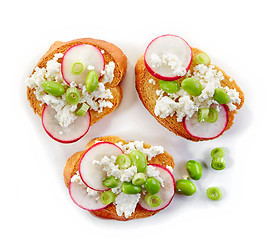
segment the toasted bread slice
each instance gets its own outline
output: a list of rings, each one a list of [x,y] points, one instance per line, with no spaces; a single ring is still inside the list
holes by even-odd
[[[108,136],[96,138],[92,140],[86,145],[86,149],[82,151],[78,152],[74,154],[68,159],[65,167],[63,172],[65,185],[69,187],[70,180],[73,175],[78,171],[78,166],[82,156],[83,156],[87,149],[94,145],[96,141],[103,141],[107,142],[116,143],[122,142],[124,144],[129,143],[124,140],[116,136]],[[160,211],[157,211],[152,212],[142,209],[138,204],[134,212],[129,218],[125,218],[122,214],[122,216],[118,216],[116,212],[116,208],[114,204],[110,204],[110,205],[103,209],[95,211],[90,211],[90,213],[98,217],[109,219],[113,219],[123,221],[134,219],[144,218],[149,217]],[[165,151],[163,153],[158,155],[152,158],[148,163],[153,164],[159,164],[165,167],[168,166],[174,168],[174,162],[172,156]],[[144,143],[144,148],[148,148],[152,146]]]
[[[169,116],[165,118],[160,117],[155,115],[154,111],[156,103],[158,97],[156,94],[156,90],[160,89],[159,80],[151,75],[147,69],[144,62],[144,54],[137,62],[135,68],[135,73],[136,77],[135,82],[137,91],[141,101],[145,107],[153,116],[159,123],[177,135],[192,141],[199,141],[206,140],[191,136],[184,128],[183,122],[178,122],[176,115],[171,117]],[[219,67],[215,66],[215,69],[222,72],[224,76],[224,80],[221,81],[222,87],[228,86],[229,88],[234,89],[239,92],[239,96],[241,100],[240,104],[236,104],[237,110],[232,111],[228,111],[228,123],[226,127],[225,131],[229,129],[232,125],[234,121],[234,116],[237,112],[242,106],[244,102],[244,94],[240,88],[233,79],[231,82],[231,78],[222,70]],[[202,51],[196,48],[192,48],[193,57]],[[190,68],[191,71],[197,65],[192,61]],[[150,79],[155,79],[155,84],[150,84]],[[180,79],[177,81],[180,82],[186,77],[184,77]]]
[[[122,89],[119,84],[124,77],[126,73],[127,67],[127,58],[122,51],[118,47],[111,43],[101,40],[94,39],[90,38],[82,38],[66,42],[56,41],[42,57],[36,66],[40,68],[46,67],[47,62],[53,58],[56,53],[64,53],[71,47],[75,45],[82,44],[89,44],[94,46],[99,49],[104,51],[105,64],[107,64],[112,60],[115,64],[114,75],[113,82],[105,84],[106,89],[110,89],[114,99],[108,99],[113,104],[113,108],[104,108],[102,112],[90,110],[91,118],[91,125],[95,123],[107,115],[114,111],[116,107],[120,104],[122,97]],[[45,105],[38,101],[34,93],[35,90],[27,87],[27,97],[33,110],[41,117],[43,110]],[[33,74],[35,70],[33,70]]]

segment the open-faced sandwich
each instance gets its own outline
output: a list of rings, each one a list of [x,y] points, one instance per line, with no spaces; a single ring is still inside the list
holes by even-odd
[[[208,55],[202,51],[196,48],[192,48],[185,40],[178,36],[169,34],[158,37],[149,44],[144,54],[138,61],[135,67],[136,81],[136,88],[140,98],[146,108],[160,124],[181,137],[194,141],[210,140],[218,137],[231,127],[234,120],[234,116],[244,103],[244,94],[234,80],[218,67],[212,64]]]
[[[94,139],[88,143],[85,150],[73,154],[67,161],[64,171],[64,181],[69,190],[70,195],[75,204],[96,216],[107,219],[113,219],[123,221],[134,219],[145,218],[153,215],[167,207],[172,200],[175,193],[175,181],[172,172],[174,165],[173,157],[167,153],[162,146],[152,146],[147,144],[142,141],[132,141],[128,142],[116,136],[108,136]]]
[[[33,110],[41,117],[43,126],[46,132],[54,139],[63,143],[70,143],[78,140],[87,133],[89,127],[113,111],[120,104],[122,97],[122,89],[119,84],[125,75],[127,68],[127,59],[123,52],[115,45],[106,41],[89,38],[83,38],[65,42],[56,41],[40,60],[27,80],[27,97]]]

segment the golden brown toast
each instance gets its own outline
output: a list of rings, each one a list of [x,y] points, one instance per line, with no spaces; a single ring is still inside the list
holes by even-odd
[[[156,90],[160,88],[159,84],[159,80],[150,74],[145,65],[144,60],[144,54],[137,62],[135,68],[135,73],[136,77],[135,82],[137,91],[141,101],[145,107],[153,116],[159,123],[177,135],[192,141],[200,141],[205,140],[191,136],[184,128],[183,122],[178,122],[175,114],[173,117],[168,116],[165,119],[155,115],[154,111],[156,103],[158,97],[156,94]],[[240,88],[234,80],[230,81],[230,77],[222,70],[219,67],[215,66],[215,69],[222,72],[224,76],[224,80],[221,81],[221,85],[224,87],[227,86],[232,89],[236,89],[237,92],[239,92],[239,96],[241,100],[240,104],[236,104],[237,110],[241,108],[244,102],[244,94]],[[233,111],[228,111],[228,123],[226,128],[224,132],[229,129],[232,125],[234,121],[234,115],[238,112],[235,110]],[[193,57],[202,51],[196,48],[192,48]],[[191,71],[197,65],[192,61],[190,68]],[[148,82],[151,78],[155,80],[155,85]],[[181,83],[185,77],[183,77],[177,81]]]
[[[63,172],[65,185],[68,187],[70,182],[71,177],[78,171],[78,166],[82,156],[86,151],[88,149],[93,145],[94,145],[96,141],[102,141],[114,143],[122,142],[124,144],[129,143],[124,140],[116,136],[107,136],[105,137],[99,137],[92,140],[87,144],[85,150],[78,152],[74,154],[68,159],[65,167]],[[118,216],[114,204],[110,204],[110,205],[103,209],[95,211],[90,211],[90,213],[98,217],[109,219],[113,219],[123,221],[134,219],[144,218],[149,217],[160,211],[156,211],[153,212],[142,209],[138,204],[134,212],[128,219],[123,216]],[[165,167],[168,166],[174,168],[174,162],[172,156],[165,151],[163,153],[158,155],[152,158],[148,163],[153,164],[159,164]],[[152,146],[145,143],[144,142],[144,148],[148,148]]]
[[[91,117],[91,121],[90,125],[92,125],[107,115],[114,111],[116,107],[120,104],[122,97],[122,89],[119,83],[124,77],[126,73],[127,67],[127,58],[122,51],[118,47],[111,43],[107,42],[103,40],[99,40],[90,38],[82,38],[80,39],[73,40],[66,42],[56,41],[42,57],[36,66],[40,68],[46,67],[47,62],[53,58],[56,53],[65,53],[71,46],[81,44],[89,44],[94,46],[99,49],[104,51],[105,64],[107,64],[111,61],[115,62],[114,77],[113,82],[105,84],[106,89],[110,89],[114,99],[108,99],[113,104],[113,108],[104,108],[102,112],[90,110]],[[34,93],[34,89],[27,87],[27,97],[33,110],[41,117],[43,110],[45,105],[38,101]],[[33,74],[35,70],[33,70]]]

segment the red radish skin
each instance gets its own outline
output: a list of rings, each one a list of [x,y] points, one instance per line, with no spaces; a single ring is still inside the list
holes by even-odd
[[[146,67],[150,74],[159,79],[166,81],[172,81],[180,79],[183,76],[178,76],[170,77],[161,75],[157,73],[156,72],[156,71],[151,68],[147,62],[146,58],[147,56],[147,52],[150,46],[157,40],[162,37],[171,36],[179,38],[187,45],[190,51],[190,59],[188,63],[188,66],[185,68],[186,72],[189,70],[192,60],[192,51],[190,45],[182,38],[176,35],[168,34],[164,35],[162,35],[158,37],[151,41],[145,51],[144,56],[144,62]]]
[[[55,117],[56,112],[50,105],[46,105],[43,110],[42,115],[42,125],[47,134],[53,139],[61,143],[65,143],[66,144],[75,142],[82,138],[88,131],[90,127],[91,117],[89,111],[82,117],[78,117],[74,122],[70,124],[67,128],[63,128],[59,125],[58,121]],[[76,137],[72,138],[68,137],[72,135],[70,130],[74,131],[73,130],[73,129],[78,131],[80,132],[74,136]],[[84,129],[74,129],[77,125],[82,127],[84,124]],[[65,133],[64,135],[60,135],[60,131],[64,131]],[[60,136],[64,138],[62,140]]]
[[[86,190],[86,186],[80,185],[79,183],[71,182],[70,180],[69,189],[69,193],[71,198],[76,205],[85,210],[92,211],[100,210],[105,208],[110,204],[106,205],[102,204],[103,203],[99,200],[96,200],[94,196],[89,196]]]
[[[223,123],[220,131],[216,132],[213,136],[207,137],[198,136],[198,135],[191,133],[191,132],[187,123],[188,120],[184,116],[183,123],[185,129],[191,136],[201,140],[209,140],[214,139],[222,135],[226,128],[228,123],[228,110],[226,105],[219,105],[224,112],[224,114],[223,114],[225,119],[220,119],[218,118],[220,117],[218,113],[218,117],[217,121],[216,122],[220,120],[222,121],[223,120]],[[195,117],[196,118],[196,122],[199,124],[197,121],[196,114],[191,118]],[[209,124],[214,124],[212,123],[206,123]]]
[[[168,187],[169,194],[168,192],[169,197],[166,201],[165,199],[165,203],[160,202],[162,203],[157,207],[153,208],[148,205],[145,200],[145,195],[142,195],[140,200],[138,204],[144,209],[152,212],[161,210],[167,207],[171,202],[174,196],[175,192],[175,180],[172,173],[166,168],[158,164],[148,164],[158,169],[156,170],[163,171],[167,174],[169,183],[170,184],[172,185],[170,189]],[[162,188],[161,186],[161,189],[157,195],[160,197],[160,195],[165,194],[161,192],[165,190],[163,190],[166,186],[166,179],[167,178],[163,179],[164,187]]]
[[[94,69],[97,73],[100,79],[101,75],[101,70],[105,71],[105,60],[103,55],[100,50],[92,45],[84,44],[77,44],[79,45],[75,45],[68,49],[64,54],[63,59],[62,57],[61,72],[64,80],[69,86],[72,81],[67,78],[66,75],[67,75],[65,69],[65,64],[64,62],[67,55],[70,51],[71,49],[72,51],[77,47],[86,46],[91,46],[95,49],[97,49],[97,53],[99,57],[100,55],[100,59],[102,62],[102,68],[98,70],[99,69]],[[86,77],[89,71],[85,71],[85,75],[84,75],[83,79],[86,79]],[[76,84],[78,85],[77,82]],[[84,84],[83,82],[82,84]]]
[[[79,174],[81,178],[85,185],[92,189],[96,191],[104,191],[109,190],[109,188],[104,186],[103,186],[102,182],[106,176],[106,172],[102,170],[103,169],[99,166],[93,164],[93,162],[96,158],[94,157],[102,158],[100,157],[108,156],[108,157],[112,156],[116,156],[123,153],[122,149],[121,149],[116,145],[110,142],[98,142],[89,148],[84,154],[81,159],[79,163]],[[105,151],[108,146],[108,153]],[[105,150],[100,153],[99,152],[104,149]],[[98,151],[97,153],[94,151]],[[93,156],[91,155],[94,154]],[[89,158],[92,157],[91,159]]]

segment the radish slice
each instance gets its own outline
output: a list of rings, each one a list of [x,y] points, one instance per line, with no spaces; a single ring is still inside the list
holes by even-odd
[[[64,80],[69,84],[73,82],[78,85],[80,84],[84,85],[86,80],[87,74],[92,70],[96,71],[99,77],[103,69],[104,71],[105,64],[103,55],[99,49],[91,45],[85,44],[79,44],[81,45],[76,45],[68,49],[65,53],[62,60],[61,69],[62,75]],[[72,72],[74,68],[74,73]]]
[[[187,119],[186,116],[183,120],[183,123],[186,130],[191,136],[201,139],[212,139],[217,137],[222,134],[225,130],[228,122],[228,113],[226,107],[223,105],[216,105],[214,104],[210,107],[217,109],[217,106],[219,106],[218,117],[217,121],[213,123],[210,123],[206,121],[198,122],[197,119],[197,112],[193,114],[193,116],[192,117]]]
[[[71,197],[75,204],[84,209],[89,211],[93,211],[102,209],[108,206],[103,204],[102,203],[99,198],[100,193],[98,196],[89,196],[86,190],[86,186],[77,182],[70,182],[69,187],[69,193]]]
[[[148,46],[145,52],[144,56],[144,60],[146,67],[151,74],[155,77],[162,80],[171,81],[176,80],[180,78],[185,75],[189,68],[192,60],[192,52],[191,48],[185,40],[178,36],[168,34],[158,37],[151,42]]]
[[[90,126],[91,118],[90,114],[89,112],[85,114],[85,115],[81,117],[77,117],[77,119],[67,127],[61,127],[58,121],[55,117],[56,116],[56,112],[50,105],[46,105],[48,106],[45,106],[42,115],[42,124],[45,130],[50,137],[59,142],[64,143],[71,143],[76,141],[83,137],[88,131]]]
[[[83,156],[79,164],[79,173],[82,180],[88,187],[94,190],[99,191],[104,191],[109,189],[110,188],[103,186],[103,181],[106,177],[106,173],[107,172],[103,171],[102,167],[96,164],[94,164],[94,161],[99,161],[105,156],[109,157],[114,156],[116,156],[123,153],[123,152],[119,147],[112,143],[108,142],[99,142],[88,149]]]
[[[142,195],[140,199],[139,204],[142,208],[148,211],[156,211],[161,210],[168,206],[172,200],[174,196],[175,192],[175,182],[174,178],[172,174],[169,170],[162,166],[157,164],[149,164],[155,167],[159,172],[160,174],[159,173],[160,176],[163,180],[164,187],[161,186],[160,190],[156,195],[160,197],[161,199],[161,204],[157,207],[152,207],[147,204],[145,200],[145,195]]]

